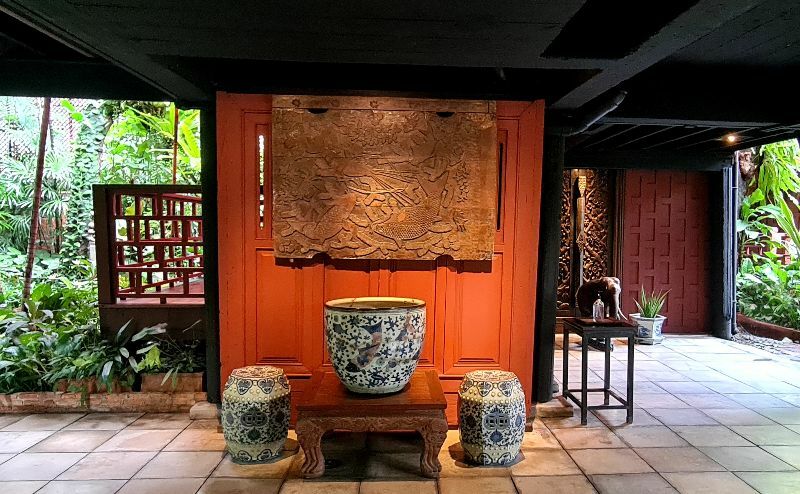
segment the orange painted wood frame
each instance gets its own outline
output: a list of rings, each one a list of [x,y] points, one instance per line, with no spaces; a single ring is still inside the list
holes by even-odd
[[[420,298],[427,302],[427,333],[419,368],[438,371],[448,402],[448,420],[455,426],[457,390],[464,373],[478,369],[504,369],[516,372],[529,399],[532,391],[533,359],[542,156],[543,102],[498,102],[499,218],[492,261],[456,261],[446,256],[433,261],[278,259],[274,256],[271,235],[271,179],[270,156],[271,96],[263,95],[217,94],[220,342],[222,385],[232,370],[243,365],[266,364],[283,368],[292,382],[294,404],[302,396],[314,370],[331,366],[324,347],[323,304],[328,299],[361,296],[398,296]]]

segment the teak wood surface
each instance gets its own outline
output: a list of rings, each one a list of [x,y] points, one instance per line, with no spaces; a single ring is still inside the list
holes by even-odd
[[[344,430],[356,432],[413,430],[420,434],[425,445],[420,457],[420,468],[423,476],[437,478],[442,468],[438,456],[447,434],[448,425],[445,413],[447,403],[436,370],[416,371],[407,386],[399,392],[386,395],[355,394],[347,390],[333,371],[317,371],[310,381],[308,396],[297,405],[298,418],[296,428],[298,440],[306,456],[301,471],[306,478],[317,478],[324,474],[325,464],[320,442],[327,431]]]
[[[325,346],[323,307],[326,300],[366,296],[395,296],[423,299],[426,303],[426,334],[418,370],[437,370],[448,405],[446,412],[451,426],[457,425],[457,390],[465,373],[474,370],[510,370],[517,375],[528,398],[532,392],[537,263],[542,164],[544,102],[497,102],[498,215],[491,261],[458,261],[444,255],[434,260],[338,260],[317,256],[311,259],[283,259],[276,257],[272,228],[273,214],[271,144],[273,96],[217,93],[219,305],[221,378],[223,384],[234,368],[255,364],[271,365],[283,369],[291,381],[293,406],[303,401],[315,370],[333,370]]]

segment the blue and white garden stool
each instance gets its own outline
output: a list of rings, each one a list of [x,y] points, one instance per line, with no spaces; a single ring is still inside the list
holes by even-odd
[[[287,437],[290,417],[290,386],[283,370],[269,366],[251,366],[235,369],[230,375],[223,392],[221,417],[224,437],[232,460],[236,463],[250,464],[266,462],[280,455]]]
[[[519,453],[524,436],[526,420],[525,396],[519,381],[514,373],[505,371],[474,371],[466,373],[459,390],[459,401],[458,412],[461,444],[468,462],[483,465],[507,465],[513,462]]]

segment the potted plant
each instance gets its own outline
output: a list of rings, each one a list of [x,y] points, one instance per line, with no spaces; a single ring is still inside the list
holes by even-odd
[[[203,392],[203,373],[205,365],[205,361],[199,339],[195,339],[188,341],[177,341],[168,334],[161,334],[151,342],[157,350],[149,353],[142,363],[147,365],[147,373],[142,374],[141,391],[146,392]],[[197,321],[183,331],[185,332],[195,327],[201,321]]]
[[[629,314],[632,320],[638,325],[637,334],[635,338],[637,343],[648,344],[657,344],[663,342],[662,328],[667,318],[660,313],[665,303],[669,291],[665,292],[652,292],[648,295],[642,286],[639,298],[635,303],[639,311],[639,313]]]

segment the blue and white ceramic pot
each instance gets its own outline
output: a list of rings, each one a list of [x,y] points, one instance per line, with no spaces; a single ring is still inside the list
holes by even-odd
[[[385,297],[363,297],[328,301],[325,305],[325,326],[327,347],[335,372],[347,389],[356,393],[382,394],[400,391],[409,381],[417,365],[424,342],[426,323],[425,302],[416,299]]]
[[[483,465],[506,465],[512,463],[518,455],[524,436],[526,416],[525,396],[518,378],[512,372],[491,370],[492,371],[474,371],[466,373],[459,390],[459,403],[458,407],[461,444],[468,462]]]
[[[282,370],[271,366],[251,366],[235,369],[230,375],[223,392],[221,419],[228,451],[235,463],[263,463],[280,455],[287,437],[290,417],[290,385]]]

